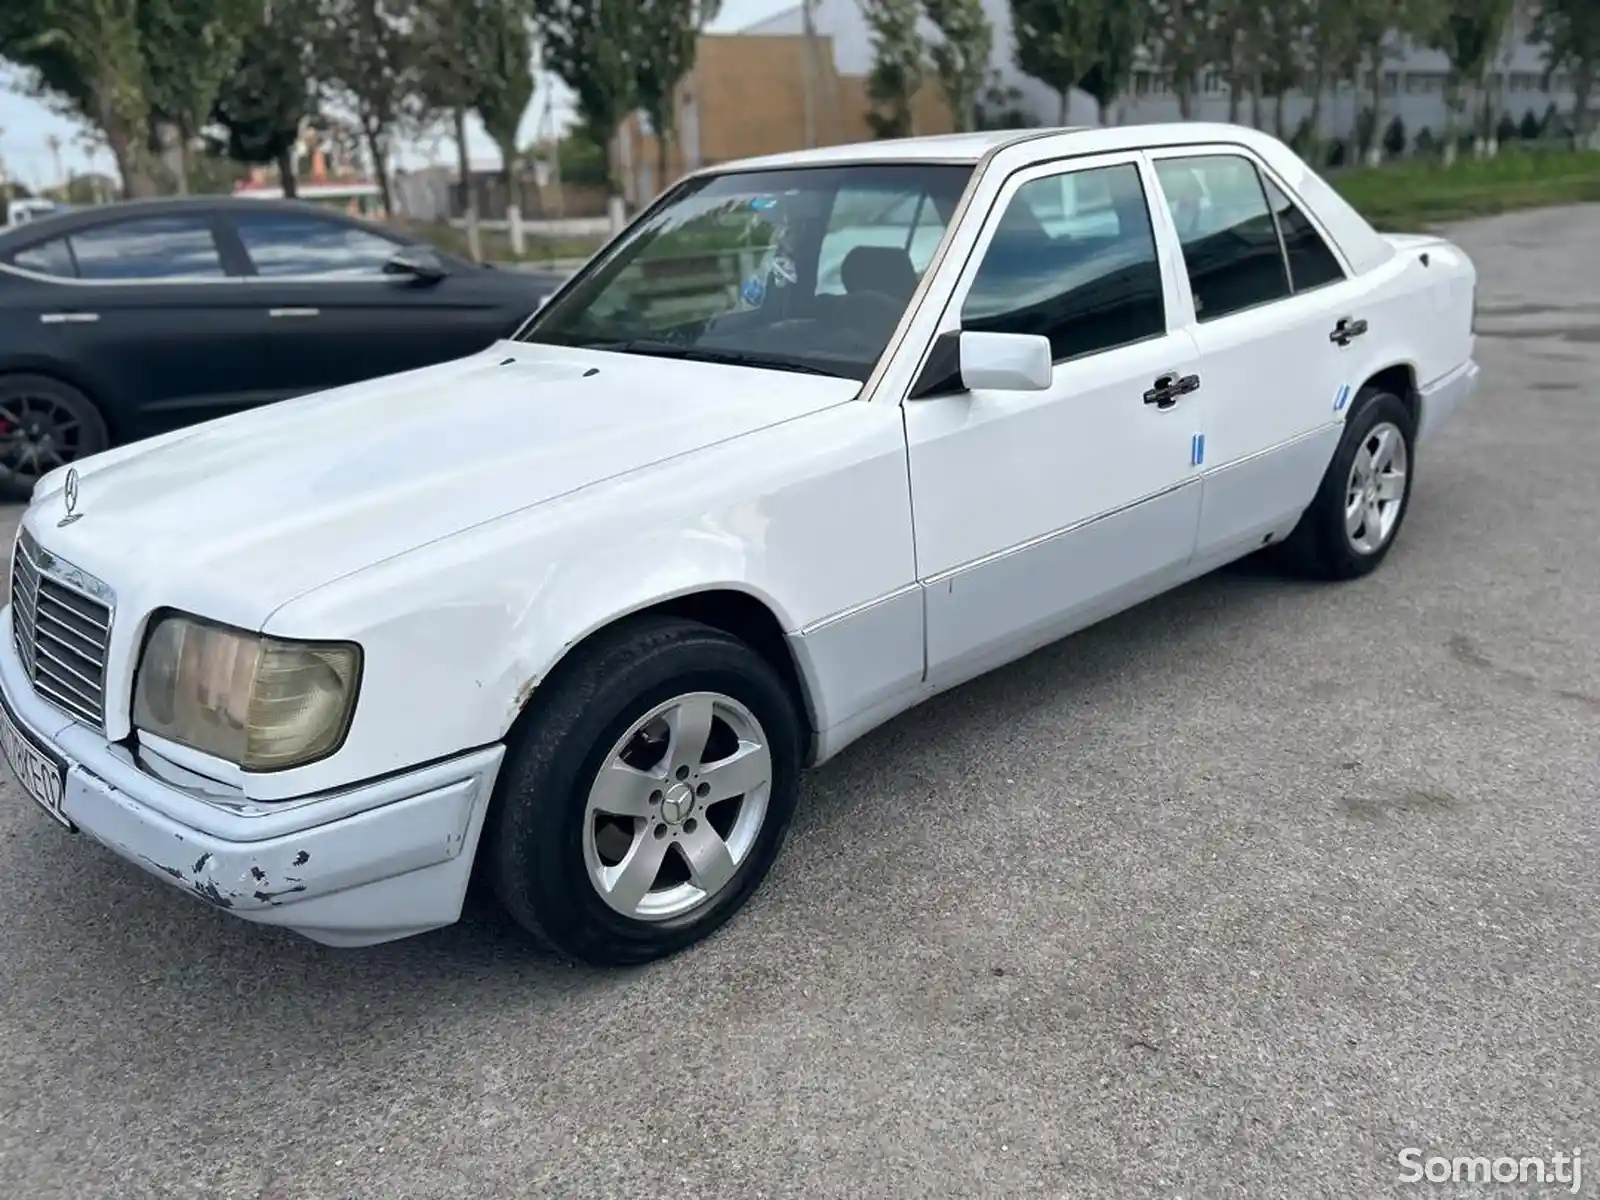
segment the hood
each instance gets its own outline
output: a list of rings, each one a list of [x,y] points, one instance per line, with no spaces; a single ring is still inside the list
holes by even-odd
[[[151,603],[169,604],[255,628],[283,603],[334,579],[473,526],[686,453],[850,400],[860,389],[854,381],[748,368],[504,342],[468,358],[274,404],[101,454],[80,464],[76,520],[62,527],[64,471],[44,479],[27,522],[45,546],[112,585],[123,604],[146,592]]]

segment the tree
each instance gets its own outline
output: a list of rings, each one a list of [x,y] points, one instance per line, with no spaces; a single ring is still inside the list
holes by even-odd
[[[650,120],[656,142],[657,160],[657,188],[664,189],[668,183],[670,149],[677,136],[677,97],[680,86],[694,68],[701,31],[720,11],[720,0],[638,0],[637,19],[642,36],[635,78],[635,89],[639,105]]]
[[[226,131],[225,151],[230,159],[247,165],[276,165],[285,197],[297,195],[294,153],[303,123],[314,109],[315,86],[311,78],[311,46],[304,32],[314,21],[316,0],[274,0],[263,6],[258,23],[248,31],[232,74],[222,82],[213,108],[212,120]]]
[[[1586,145],[1590,130],[1589,105],[1600,71],[1600,6],[1593,0],[1544,0],[1533,26],[1533,37],[1545,46],[1547,74],[1566,69],[1572,76],[1576,104],[1571,130],[1575,146]]]
[[[1432,46],[1446,55],[1449,63],[1445,157],[1447,163],[1453,159],[1456,142],[1455,116],[1462,104],[1463,93],[1480,102],[1474,105],[1474,126],[1481,146],[1492,133],[1489,112],[1492,101],[1487,85],[1489,70],[1511,15],[1514,0],[1454,0],[1453,8],[1439,21],[1430,40]]]
[[[979,99],[988,75],[993,54],[994,31],[980,0],[923,0],[924,12],[940,34],[940,40],[931,47],[930,54],[934,73],[958,132],[977,128]]]
[[[472,104],[501,157],[502,176],[507,192],[507,218],[513,252],[519,256],[523,249],[523,232],[517,171],[519,130],[536,88],[531,61],[531,30],[521,3],[498,3],[484,27],[482,39],[483,67],[482,80],[473,98]]]
[[[1209,0],[1152,0],[1152,17],[1149,40],[1152,51],[1159,65],[1170,73],[1180,115],[1186,121],[1194,116],[1194,93],[1197,76],[1213,60],[1217,34],[1214,6]]]
[[[921,13],[917,0],[860,0],[862,13],[868,25],[873,56],[866,87],[870,107],[866,119],[878,138],[907,136],[915,132],[913,102],[926,74],[928,65],[923,41],[918,26]]]
[[[399,0],[321,0],[321,18],[315,32],[315,49],[331,99],[354,114],[370,157],[385,212],[394,213],[389,175],[389,149],[399,125],[420,116],[418,95],[422,77],[416,43],[402,17],[414,15],[401,10]]]
[[[222,86],[235,69],[246,35],[262,13],[262,0],[149,0],[139,6],[139,31],[144,67],[144,90],[153,124],[169,126],[176,134],[177,148],[176,180],[180,194],[190,191],[191,149],[203,126],[209,121]]]
[[[1071,90],[1101,58],[1098,41],[1107,4],[1117,0],[1009,0],[1016,45],[1015,60],[1018,69],[1055,91],[1059,100],[1058,124],[1068,123]]]
[[[1127,3],[1099,5],[1098,32],[1095,39],[1098,53],[1093,63],[1077,82],[1077,86],[1095,100],[1101,125],[1110,125],[1110,108],[1126,91],[1136,64],[1138,53],[1146,35],[1149,16],[1148,0],[1127,0]]]
[[[148,145],[150,109],[145,90],[145,63],[139,24],[141,0],[5,0],[0,5],[0,56],[28,70],[33,88],[64,111],[99,128],[116,163],[127,197],[155,196],[157,187]]]
[[[1426,40],[1437,28],[1443,6],[1449,0],[1346,0],[1351,10],[1350,17],[1360,62],[1368,77],[1373,115],[1373,135],[1360,143],[1364,149],[1367,165],[1376,166],[1382,162],[1382,147],[1377,135],[1383,127],[1387,51],[1390,40],[1397,36],[1410,36]]]
[[[551,67],[575,94],[579,116],[597,143],[606,149],[609,164],[610,148],[620,125],[636,103],[638,29],[632,5],[625,0],[550,0],[540,16],[546,57]],[[621,193],[614,165],[608,165],[607,179],[613,198]]]
[[[1280,139],[1286,138],[1285,97],[1303,85],[1315,71],[1309,42],[1315,19],[1315,0],[1273,0],[1269,3],[1253,0],[1257,19],[1246,30],[1245,44],[1257,99],[1271,98],[1273,102],[1273,133]]]

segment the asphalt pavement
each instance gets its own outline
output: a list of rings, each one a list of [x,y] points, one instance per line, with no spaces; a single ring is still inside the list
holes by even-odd
[[[1493,1195],[1493,1188],[1398,1183],[1400,1151],[1487,1156],[1585,1151],[1584,1194],[1600,1191],[1600,289],[1600,206],[1507,216],[1455,229],[1482,271],[1484,390],[1420,457],[1414,504],[1394,553],[1376,576],[1337,588],[1284,581],[1249,565],[1216,574],[940,698],[869,737],[810,778],[787,853],[748,911],[709,943],[674,960],[626,973],[572,969],[539,957],[490,912],[439,933],[366,951],[335,951],[237,921],[65,834],[5,783],[0,795],[0,1190],[11,1197],[445,1198],[450,1197],[1333,1197]],[[1502,1194],[1569,1194],[1537,1185]]]

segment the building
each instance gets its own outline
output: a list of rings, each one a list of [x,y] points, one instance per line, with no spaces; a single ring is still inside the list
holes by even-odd
[[[1447,125],[1445,94],[1448,60],[1441,52],[1395,45],[1389,54],[1384,77],[1384,120],[1398,114],[1412,134],[1426,127],[1437,136]],[[1546,90],[1543,47],[1518,38],[1511,40],[1495,65],[1489,82],[1499,110],[1518,122],[1530,110],[1540,119],[1552,102],[1563,112],[1570,111],[1575,101],[1570,77],[1558,72]],[[1007,0],[981,0],[995,32],[993,65],[1003,88],[1014,89],[1019,107],[1032,124],[1059,124],[1059,99],[1053,91],[1015,67],[1015,42]],[[840,73],[865,75],[871,68],[870,32],[857,0],[813,0],[813,24],[818,33],[831,37]],[[1147,65],[1136,73],[1130,93],[1117,105],[1115,118],[1123,123],[1148,123],[1180,119],[1169,75]],[[1363,107],[1370,106],[1370,99],[1348,83],[1324,95],[1319,131],[1325,138],[1348,138]],[[1194,119],[1227,120],[1230,112],[1228,85],[1221,72],[1212,71],[1197,80]],[[803,35],[802,6],[798,4],[742,31],[749,36]],[[1290,133],[1312,112],[1312,97],[1295,93],[1286,98],[1284,122]],[[1097,108],[1086,94],[1074,93],[1067,122],[1073,124],[1098,124]],[[925,32],[930,39],[938,37],[930,25]]]
[[[865,85],[872,58],[870,34],[857,0],[814,0],[812,67],[808,70],[801,4],[733,33],[702,35],[695,68],[678,96],[676,137],[666,160],[665,183],[699,167],[746,156],[870,138]],[[1398,114],[1411,141],[1425,129],[1438,141],[1448,124],[1445,94],[1448,61],[1440,52],[1395,45],[1386,64],[1381,119],[1385,125]],[[1523,40],[1513,40],[1495,64],[1490,81],[1496,109],[1520,124],[1529,112],[1540,121],[1551,105],[1568,114],[1575,103],[1570,79],[1558,72],[1545,87],[1543,48]],[[994,76],[1019,124],[1060,124],[1060,102],[1056,92],[1016,69],[1010,10],[1006,0],[982,0],[995,31]],[[636,206],[656,195],[661,167],[647,119],[637,113],[624,123],[611,150],[627,202]],[[1180,119],[1170,75],[1147,63],[1136,70],[1129,92],[1115,103],[1110,118],[1119,123],[1148,123]],[[1319,110],[1319,132],[1324,139],[1348,139],[1371,100],[1370,89],[1345,83],[1325,92]],[[1252,121],[1251,104],[1243,99],[1235,116],[1224,74],[1211,70],[1195,82],[1195,119]],[[947,132],[954,125],[936,87],[930,81],[915,99],[917,133]],[[1292,93],[1284,100],[1281,129],[1290,135],[1310,116],[1314,103],[1309,95]],[[1070,97],[1067,124],[1099,124],[1098,108],[1089,96],[1075,91]],[[1264,128],[1278,128],[1273,104],[1263,102],[1260,120]]]

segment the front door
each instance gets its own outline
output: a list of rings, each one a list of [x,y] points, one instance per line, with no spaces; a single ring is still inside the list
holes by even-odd
[[[1312,498],[1340,436],[1345,412],[1360,379],[1350,377],[1362,358],[1331,336],[1342,317],[1360,322],[1369,285],[1350,276],[1312,222],[1262,166],[1239,147],[1189,148],[1152,153],[1155,174],[1182,248],[1186,276],[1175,319],[1189,329],[1199,349],[1208,398],[1203,502],[1196,553],[1201,562],[1223,561],[1260,544],[1267,535],[1293,524]]]
[[[1139,154],[1117,154],[1029,168],[1006,182],[938,328],[1041,334],[1050,337],[1055,359],[1053,386],[1034,392],[966,391],[905,401],[918,573],[925,586],[929,680],[944,685],[977,673],[1162,589],[1181,575],[1192,553],[1199,507],[1200,430],[1210,381],[1196,377],[1197,352],[1189,334],[1169,327],[1168,299],[1176,285],[1176,264],[1159,252],[1148,201],[1154,182]]]
[[[448,276],[431,284],[384,272],[384,265],[404,244],[358,225],[316,213],[287,212],[276,208],[231,213],[229,219],[251,273],[243,287],[253,298],[260,319],[266,360],[266,384],[281,398],[370,379],[463,356],[483,349],[510,329],[494,296],[467,276]]]

